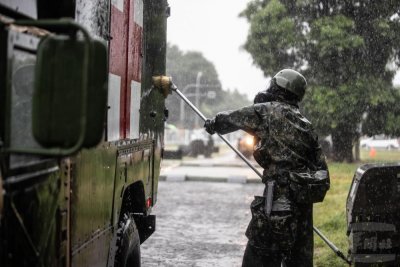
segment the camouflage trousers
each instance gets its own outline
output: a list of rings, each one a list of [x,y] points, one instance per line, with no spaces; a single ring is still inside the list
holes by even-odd
[[[261,233],[249,233],[249,228],[246,234],[249,239],[244,255],[243,260],[242,267],[280,267],[283,260],[287,267],[313,267],[313,233],[312,204],[307,204],[303,205],[298,205],[295,214],[295,223],[293,240],[291,242],[283,239],[288,238],[287,233],[283,233],[281,237],[283,240],[277,240],[280,237],[276,234],[269,236],[263,236],[263,248],[256,246],[260,242],[258,237],[254,236],[254,234],[263,234]],[[269,247],[273,249],[265,249],[265,243]],[[285,244],[287,244],[288,248],[284,248]]]

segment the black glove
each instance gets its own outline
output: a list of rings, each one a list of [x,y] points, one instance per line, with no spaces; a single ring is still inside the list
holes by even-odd
[[[212,135],[216,132],[215,131],[214,127],[215,121],[214,119],[210,120],[212,119],[207,119],[205,122],[204,127],[207,132],[211,135]]]

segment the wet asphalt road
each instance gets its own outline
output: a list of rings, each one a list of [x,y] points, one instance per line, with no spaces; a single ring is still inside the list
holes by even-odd
[[[213,266],[222,267],[230,267],[241,266],[242,257],[247,240],[244,233],[251,216],[249,207],[254,195],[260,195],[263,189],[261,184],[241,184],[198,182],[159,182],[158,202],[152,213],[157,216],[156,231],[141,247],[142,259],[142,266],[190,267],[188,266],[205,267]]]

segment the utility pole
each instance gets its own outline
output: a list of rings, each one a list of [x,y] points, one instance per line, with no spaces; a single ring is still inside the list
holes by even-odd
[[[200,89],[200,80],[203,74],[200,70],[197,74],[196,83],[196,94],[195,99],[196,107],[199,107]],[[197,115],[195,118],[195,128],[199,128],[199,118]]]

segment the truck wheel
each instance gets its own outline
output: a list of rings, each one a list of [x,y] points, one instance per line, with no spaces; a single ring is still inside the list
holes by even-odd
[[[133,218],[132,214],[125,214],[123,219],[117,232],[117,249],[115,259],[115,266],[119,267],[123,267],[127,266],[132,267],[141,267],[140,250],[140,242],[139,233],[137,227]]]

